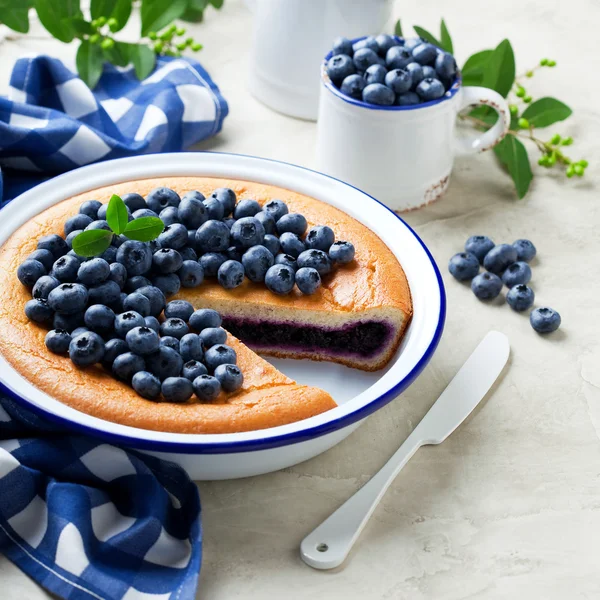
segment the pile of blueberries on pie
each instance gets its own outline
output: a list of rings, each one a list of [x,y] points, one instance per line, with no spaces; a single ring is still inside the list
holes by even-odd
[[[354,43],[346,38],[338,38],[334,41],[331,55],[325,66],[326,72],[333,84],[345,95],[369,104],[389,106],[393,105],[402,106],[417,105],[439,99],[447,93],[455,81],[457,68],[454,56],[421,38],[405,39],[401,37],[382,34],[375,37],[369,36]]]
[[[356,250],[350,242],[336,241],[334,231],[325,225],[308,228],[304,215],[290,212],[282,200],[271,200],[262,207],[256,200],[246,199],[237,202],[235,191],[220,187],[207,198],[195,190],[180,197],[175,191],[163,187],[152,190],[146,198],[134,193],[123,196],[129,221],[156,216],[165,224],[161,234],[149,243],[114,234],[111,244],[100,256],[84,257],[72,250],[73,242],[82,232],[98,229],[111,230],[107,218],[107,205],[95,200],[83,202],[78,213],[64,223],[64,238],[55,234],[39,238],[36,250],[18,267],[17,274],[22,284],[31,289],[32,297],[24,306],[27,318],[49,328],[45,344],[51,352],[67,355],[79,367],[100,363],[118,379],[130,383],[138,394],[146,399],[185,402],[195,394],[202,401],[214,400],[221,391],[232,393],[241,388],[244,376],[236,364],[236,351],[225,344],[227,336],[218,313],[210,309],[195,310],[187,300],[165,300],[183,287],[192,288],[201,285],[205,278],[214,278],[226,289],[235,289],[248,279],[279,295],[289,294],[295,286],[304,294],[314,294],[321,285],[321,279],[338,265],[352,262]]]

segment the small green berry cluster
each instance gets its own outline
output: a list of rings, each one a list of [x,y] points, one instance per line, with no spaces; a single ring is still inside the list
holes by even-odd
[[[189,48],[194,52],[198,52],[202,49],[202,45],[196,41],[191,37],[178,41],[174,38],[182,38],[186,33],[186,29],[173,24],[161,32],[149,32],[148,36],[154,43],[153,48],[156,54],[175,57],[181,56],[183,51]]]
[[[514,93],[516,97],[522,100],[526,104],[532,103],[532,96],[528,94],[526,89],[519,81],[515,81]],[[547,67],[552,67],[556,66],[556,61],[544,58],[540,60],[538,65],[532,69],[525,72],[525,77],[529,78],[533,77],[535,72],[538,68]]]
[[[115,44],[115,40],[109,35],[118,30],[119,26],[117,19],[113,18],[99,17],[99,18],[92,20],[90,24],[92,29],[94,30],[94,33],[90,35],[88,39],[91,44],[100,44],[101,48],[105,50],[109,50],[113,48]]]

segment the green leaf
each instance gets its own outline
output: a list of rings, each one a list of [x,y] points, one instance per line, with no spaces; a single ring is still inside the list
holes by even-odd
[[[28,13],[29,7],[27,2],[19,2],[18,6],[12,3],[6,4],[0,4],[0,23],[4,24],[11,29],[20,33],[27,33],[29,30],[29,18]]]
[[[414,31],[416,32],[418,36],[437,46],[441,46],[441,44],[430,32],[419,26],[413,26]]]
[[[102,16],[106,18],[115,18],[118,23],[118,27],[114,29],[115,32],[121,30],[125,25],[129,19],[132,9],[132,0],[91,0],[91,4],[90,9],[92,18],[96,19]]]
[[[71,25],[76,33],[84,35],[92,35],[95,31],[90,22],[89,22],[82,18],[73,18],[71,21]]]
[[[543,97],[529,105],[522,114],[521,116],[529,121],[530,125],[537,127],[546,127],[555,123],[566,119],[572,114],[572,110],[568,106],[556,99],[551,97]]]
[[[124,232],[128,222],[128,213],[126,205],[118,195],[113,194],[108,205],[106,215],[106,220],[109,226],[115,234],[119,235]]]
[[[441,21],[441,28],[440,26],[441,34],[440,40],[441,44],[440,47],[447,52],[453,54],[453,45],[451,37],[446,25],[446,24],[443,18]]]
[[[137,78],[141,80],[145,79],[153,70],[156,62],[156,55],[154,51],[144,44],[132,44],[129,49],[129,57],[134,66]]]
[[[224,0],[209,0],[209,2],[216,10],[221,9],[224,3]]]
[[[394,29],[394,33],[396,36],[403,37],[401,22],[399,18],[396,22]]]
[[[501,162],[507,169],[514,182],[517,193],[519,198],[523,198],[527,192],[533,176],[526,148],[515,136],[509,134],[499,143],[494,148],[494,152]]]
[[[463,85],[480,85],[482,81],[487,64],[493,52],[492,50],[484,50],[474,54],[468,58],[463,67],[461,72]]]
[[[86,83],[90,89],[94,88],[102,74],[104,61],[102,51],[98,45],[91,44],[88,40],[82,40],[77,52],[76,59],[76,64],[79,76]]]
[[[513,85],[515,78],[515,66],[514,53],[511,44],[506,38],[493,50],[484,68],[484,74],[480,85],[494,90],[506,97]]]
[[[77,255],[85,257],[90,257],[102,254],[111,244],[113,236],[112,232],[105,230],[100,230],[92,230],[84,231],[75,237],[73,240],[72,248]]]
[[[130,239],[140,241],[146,242],[154,240],[161,234],[164,229],[164,223],[160,218],[154,217],[141,217],[128,223],[124,231],[124,235]]]
[[[122,42],[115,42],[114,47],[102,50],[105,59],[114,65],[124,67],[130,64],[129,48],[130,44]]]
[[[142,0],[141,11],[141,32],[142,36],[146,36],[150,31],[158,31],[171,23],[182,15],[185,11],[188,5],[188,0]]]
[[[79,0],[34,0],[34,6],[41,23],[48,31],[52,36],[65,43],[69,43],[74,39],[76,32],[72,24],[72,19],[76,17],[82,18],[83,16],[79,6]]]

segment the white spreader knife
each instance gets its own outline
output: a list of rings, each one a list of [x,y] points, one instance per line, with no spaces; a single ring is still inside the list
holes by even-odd
[[[302,541],[300,548],[301,557],[307,565],[317,569],[332,569],[343,563],[361,532],[386,491],[404,466],[422,445],[440,444],[459,426],[481,401],[499,376],[508,360],[510,349],[507,337],[500,332],[491,331],[483,339],[425,416],[397,451],[375,476]]]

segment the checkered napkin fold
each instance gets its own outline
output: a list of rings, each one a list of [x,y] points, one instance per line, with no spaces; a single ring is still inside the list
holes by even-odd
[[[45,56],[18,59],[12,72],[8,97],[0,97],[0,206],[31,187],[52,176],[93,162],[142,154],[180,151],[219,132],[228,111],[227,103],[206,71],[196,61],[180,58],[158,57],[155,71],[142,82],[137,81],[132,67],[124,69],[107,64],[100,80],[93,92],[59,60]]]

